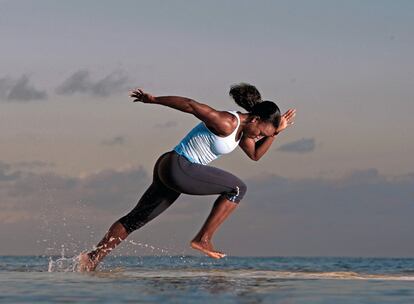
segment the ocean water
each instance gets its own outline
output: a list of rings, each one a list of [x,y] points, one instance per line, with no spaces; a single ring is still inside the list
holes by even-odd
[[[374,304],[387,303],[414,303],[414,259],[364,258],[338,258],[252,257],[227,257],[221,260],[213,260],[207,257],[177,256],[108,257],[96,272],[80,273],[72,271],[76,265],[76,259],[68,257],[28,256],[21,257],[11,256],[0,256],[0,302],[7,303],[282,303],[286,304],[301,303],[311,304],[322,303],[370,303]]]

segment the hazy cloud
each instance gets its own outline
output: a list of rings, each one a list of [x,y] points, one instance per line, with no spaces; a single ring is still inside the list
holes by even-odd
[[[116,92],[122,91],[125,87],[125,85],[128,80],[128,78],[125,73],[121,72],[113,72],[95,83],[91,88],[92,93],[95,95],[103,97],[108,96],[113,93]]]
[[[254,180],[250,180],[246,204],[250,205],[243,212],[255,211],[255,217],[260,218],[260,222],[250,222],[250,238],[256,238],[265,235],[267,231],[273,231],[273,245],[267,245],[267,250],[282,254],[317,255],[359,255],[382,256],[412,255],[414,251],[414,246],[408,246],[414,227],[414,223],[411,219],[414,209],[414,177],[411,175],[389,178],[382,176],[374,169],[368,169],[354,172],[340,179],[335,180],[315,179],[305,179],[293,180],[275,176],[269,176]],[[245,213],[246,221],[249,215]]]
[[[302,138],[302,139],[292,142],[283,145],[278,148],[278,150],[286,152],[299,153],[306,153],[314,151],[315,147],[315,139],[313,138]]]
[[[0,190],[6,191],[8,198],[4,201],[10,201],[10,197],[21,201],[31,196],[29,208],[37,209],[36,205],[41,204],[45,199],[44,195],[48,192],[53,193],[54,200],[60,205],[68,207],[78,200],[84,201],[86,205],[106,209],[106,211],[115,209],[121,204],[130,204],[135,201],[137,192],[150,182],[147,173],[140,167],[121,171],[113,170],[106,170],[81,178],[62,176],[52,173],[48,173],[12,172],[1,179],[5,183],[0,183]]]
[[[125,137],[121,136],[117,136],[107,140],[103,140],[101,143],[102,145],[111,146],[123,145],[127,142],[126,141]]]
[[[10,165],[0,161],[0,182],[3,181],[10,181],[18,179],[20,177],[20,173],[19,171],[15,172],[9,172],[11,171],[11,167]]]
[[[174,121],[167,121],[167,122],[155,124],[154,128],[172,128],[177,126],[178,124],[178,122]]]
[[[38,161],[25,161],[21,162],[13,163],[11,166],[14,168],[16,168],[24,170],[43,169],[51,168],[55,167],[55,164],[50,162]]]
[[[29,212],[19,211],[6,211],[2,210],[2,212],[0,214],[0,223],[9,224],[14,224],[14,223],[33,219],[33,217]]]
[[[7,99],[9,91],[13,87],[14,81],[9,77],[3,77],[5,78],[0,78],[0,98],[3,99]]]
[[[72,95],[77,93],[82,94],[88,94],[93,96],[102,97],[106,97],[114,93],[121,91],[125,89],[128,78],[125,72],[119,70],[111,73],[104,77],[98,80],[94,81],[91,79],[89,71],[85,70],[79,70],[72,75],[56,88],[56,93],[60,95]]]
[[[290,179],[272,175],[246,180],[248,191],[246,196],[220,236],[221,241],[236,254],[258,255],[262,254],[279,255],[405,255],[414,254],[414,245],[412,241],[414,202],[414,174],[390,178],[380,175],[375,168],[353,172],[340,179],[329,180],[321,178],[309,179]],[[107,170],[81,178],[61,176],[53,173],[14,172],[8,164],[0,162],[0,205],[3,214],[11,215],[0,217],[0,230],[7,229],[8,225],[16,224],[15,235],[19,235],[18,227],[26,222],[39,220],[46,214],[49,221],[56,220],[56,225],[67,233],[62,223],[63,215],[69,222],[78,223],[80,216],[91,226],[105,229],[115,220],[130,210],[149,185],[151,176],[140,167],[123,170]],[[214,200],[214,196],[200,197],[182,195],[178,202],[160,219],[156,219],[157,225],[150,225],[151,237],[155,240],[168,242],[173,230],[180,235],[176,238],[189,238],[188,228],[199,225],[204,219]],[[81,229],[74,224],[71,229]],[[60,238],[65,239],[64,233]]]
[[[16,80],[9,77],[5,77],[0,79],[0,99],[12,102],[27,102],[37,100],[42,100],[47,99],[47,95],[46,91],[36,89],[35,87],[30,84],[30,80],[27,75],[23,75],[18,79]]]
[[[89,79],[89,72],[85,70],[81,70],[76,72],[62,83],[56,90],[56,93],[63,95],[71,95],[77,93],[87,93],[92,85]]]

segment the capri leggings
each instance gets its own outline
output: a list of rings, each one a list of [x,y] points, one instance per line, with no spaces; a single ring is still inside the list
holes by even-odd
[[[244,182],[232,174],[220,169],[210,166],[193,163],[189,161],[183,156],[174,151],[170,151],[160,156],[154,167],[152,183],[139,200],[135,208],[119,220],[119,221],[129,233],[143,226],[148,222],[156,217],[169,207],[179,197],[181,193],[193,195],[208,195],[219,194],[224,196],[229,200],[238,204],[246,192],[246,186]]]

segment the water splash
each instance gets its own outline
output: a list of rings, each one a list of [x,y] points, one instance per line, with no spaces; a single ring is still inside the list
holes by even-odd
[[[151,249],[151,251],[157,251],[161,253],[161,254],[165,254],[170,255],[170,253],[168,249],[163,248],[151,245],[146,243],[136,242],[132,240],[128,240],[127,242],[133,245],[138,246],[142,248]]]
[[[67,258],[63,257],[61,258],[60,258],[55,261],[51,258],[49,260],[48,268],[48,272],[75,272],[77,268],[78,264],[78,260],[77,257]]]
[[[65,257],[65,249],[64,245],[61,245],[61,257],[54,261],[52,257],[49,257],[48,270],[48,272],[74,272],[77,270],[79,263],[79,256],[73,257]]]

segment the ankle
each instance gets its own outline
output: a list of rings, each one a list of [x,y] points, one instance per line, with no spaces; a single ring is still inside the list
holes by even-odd
[[[106,250],[102,250],[96,249],[96,250],[89,252],[88,255],[89,259],[95,264],[100,262],[99,261],[103,259],[107,254],[105,251]]]
[[[211,241],[211,236],[207,235],[202,235],[204,236],[198,236],[193,239],[193,242],[204,243],[210,243]]]

